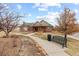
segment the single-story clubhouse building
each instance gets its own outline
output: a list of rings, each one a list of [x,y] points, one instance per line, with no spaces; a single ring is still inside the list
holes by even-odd
[[[34,23],[24,23],[20,26],[21,30],[22,31],[26,31],[37,32],[42,31],[43,32],[47,32],[52,31],[53,27],[53,26],[44,20],[39,21],[41,22],[38,21]]]

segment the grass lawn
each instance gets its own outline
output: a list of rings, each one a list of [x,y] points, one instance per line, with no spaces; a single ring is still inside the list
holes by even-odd
[[[70,55],[74,56],[75,55],[79,55],[79,40],[71,39],[73,38],[68,38],[67,49],[64,51]],[[40,33],[38,32],[36,33],[34,33],[36,34],[32,36],[36,36],[45,40],[47,40],[47,32],[46,34],[41,32]]]

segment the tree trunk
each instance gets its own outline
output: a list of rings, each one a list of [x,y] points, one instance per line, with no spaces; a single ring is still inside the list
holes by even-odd
[[[65,34],[64,39],[64,47],[67,47],[67,34]]]
[[[9,32],[6,32],[6,36],[8,39],[9,35]]]

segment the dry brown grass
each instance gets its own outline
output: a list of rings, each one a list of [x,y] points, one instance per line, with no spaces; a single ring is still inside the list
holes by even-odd
[[[64,51],[70,55],[75,56],[77,56],[78,55],[79,57],[79,40],[77,40],[69,38],[68,42],[67,46],[68,44],[68,48]]]
[[[45,40],[47,40],[47,34],[42,32],[37,32],[32,36],[36,36]]]
[[[64,34],[58,31],[53,30],[51,33],[54,34],[62,35]]]
[[[45,51],[43,49],[36,41],[31,38],[27,36],[26,38],[24,35],[23,40],[23,45],[21,45],[25,47],[22,48],[22,51],[21,56],[27,56],[25,55],[30,56],[43,56],[47,55]]]
[[[2,30],[0,33],[0,37],[5,36],[5,34]]]
[[[5,56],[14,56],[18,55],[18,53],[20,49],[21,45],[21,41],[20,38],[0,38],[0,55]]]

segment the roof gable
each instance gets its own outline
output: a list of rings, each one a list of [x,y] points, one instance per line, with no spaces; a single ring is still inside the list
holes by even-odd
[[[34,26],[53,26],[47,22],[43,20],[39,21],[41,22],[36,22],[36,23],[32,25]]]
[[[41,22],[38,21],[34,23],[23,23],[22,25],[23,27],[27,27],[28,25],[28,27],[35,26],[53,26],[44,20],[39,21]]]

